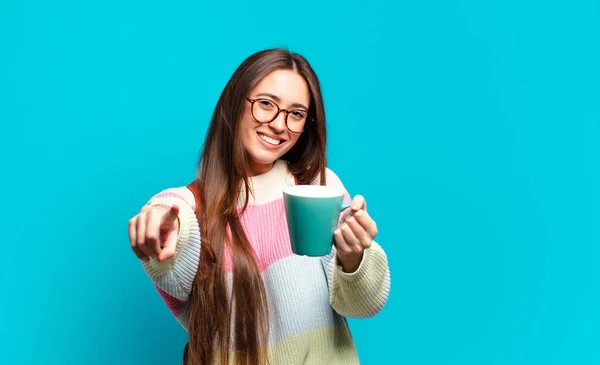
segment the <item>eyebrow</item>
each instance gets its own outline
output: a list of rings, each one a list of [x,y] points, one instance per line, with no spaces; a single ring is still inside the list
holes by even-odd
[[[277,102],[281,102],[281,100],[278,96],[268,93],[258,93],[257,96],[265,96],[271,98]],[[290,108],[302,108],[308,110],[308,107],[300,103],[294,103],[290,105]]]

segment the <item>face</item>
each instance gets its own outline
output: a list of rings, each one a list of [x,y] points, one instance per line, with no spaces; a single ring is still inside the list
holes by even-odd
[[[298,73],[290,70],[276,70],[264,77],[256,87],[250,91],[248,98],[254,100],[254,104],[247,100],[244,101],[244,109],[239,127],[243,145],[249,156],[250,170],[250,175],[258,175],[269,171],[275,161],[281,157],[294,146],[301,134],[290,131],[288,126],[294,131],[302,131],[308,112],[310,95],[307,83]],[[267,120],[276,112],[277,108],[289,110],[288,125],[286,125],[286,112],[281,112],[269,123],[259,123],[254,117],[263,121]]]

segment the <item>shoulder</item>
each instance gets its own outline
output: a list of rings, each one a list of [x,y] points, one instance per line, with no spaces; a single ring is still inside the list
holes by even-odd
[[[339,187],[344,188],[344,186],[340,178],[331,168],[327,167],[325,172],[326,184],[328,186]],[[311,185],[318,185],[320,182],[320,174],[318,174],[316,178],[311,182]]]
[[[343,185],[343,184],[340,178],[333,170],[328,167],[327,169],[326,167],[326,183],[328,186],[333,185]]]

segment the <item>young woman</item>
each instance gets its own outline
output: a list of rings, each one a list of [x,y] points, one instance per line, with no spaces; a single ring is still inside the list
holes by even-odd
[[[302,56],[278,48],[253,54],[241,64],[225,87],[216,105],[199,164],[199,178],[189,185],[164,190],[153,197],[129,223],[129,235],[132,248],[170,310],[190,335],[184,362],[191,365],[210,364],[358,364],[358,356],[345,317],[362,318],[375,316],[386,303],[390,288],[390,276],[386,254],[373,239],[377,233],[376,224],[367,212],[365,200],[359,195],[353,198],[351,207],[341,215],[331,253],[324,257],[309,257],[294,255],[291,250],[282,194],[283,187],[296,184],[321,184],[344,189],[340,180],[326,165],[326,135],[324,107],[318,79],[310,65]]]

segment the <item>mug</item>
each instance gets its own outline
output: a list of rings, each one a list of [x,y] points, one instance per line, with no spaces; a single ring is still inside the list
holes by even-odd
[[[296,255],[315,256],[325,256],[331,252],[334,234],[341,212],[350,207],[350,204],[344,204],[343,200],[345,192],[331,187],[318,185],[296,185],[283,188],[284,204],[292,250]]]

